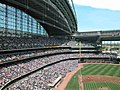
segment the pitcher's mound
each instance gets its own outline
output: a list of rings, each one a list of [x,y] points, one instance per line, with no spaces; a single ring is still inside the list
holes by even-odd
[[[101,87],[101,88],[98,89],[100,90],[109,90],[109,89],[105,87]]]

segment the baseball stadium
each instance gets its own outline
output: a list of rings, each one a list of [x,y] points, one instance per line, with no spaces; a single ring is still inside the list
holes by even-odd
[[[74,5],[73,0],[0,0],[0,90],[120,90],[120,30],[111,30],[101,31],[103,30],[96,31],[92,31],[78,32],[78,26],[77,17]]]

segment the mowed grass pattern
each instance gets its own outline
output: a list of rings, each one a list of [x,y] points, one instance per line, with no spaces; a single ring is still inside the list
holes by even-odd
[[[84,84],[84,88],[85,86],[84,90],[99,90],[99,88],[104,87],[108,86],[106,87],[110,90],[120,90],[120,85],[114,82],[87,82],[85,83]]]
[[[107,64],[85,64],[83,69],[81,71],[83,76],[84,75],[100,75],[111,76],[120,77],[120,66]],[[80,71],[81,70],[77,71],[80,72]]]
[[[100,75],[111,76],[120,77],[120,66],[118,66],[107,64],[85,64],[83,69],[80,70],[72,77],[65,90],[79,90],[78,77],[78,76],[82,74],[83,75]],[[110,90],[120,90],[120,86],[119,88],[120,85],[117,85],[117,84],[113,82],[109,82],[105,84],[104,82],[100,82],[98,83],[94,82],[94,83],[85,83],[85,90],[98,90],[96,89],[91,89],[93,87],[96,87],[98,85],[106,85],[110,86],[110,88],[109,86]],[[87,88],[88,86],[89,88],[89,89]],[[112,89],[113,86],[114,89]],[[91,88],[89,87],[91,86]],[[92,84],[92,86],[91,85]]]

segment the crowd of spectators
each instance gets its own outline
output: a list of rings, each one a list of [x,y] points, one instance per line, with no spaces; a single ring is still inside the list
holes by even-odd
[[[78,42],[74,41],[71,41],[67,42],[61,45],[64,46],[78,46]]]
[[[91,58],[117,58],[117,54],[105,53],[101,53],[97,54],[93,53],[84,53],[80,54],[80,57]]]
[[[66,42],[68,42],[68,40],[64,39],[58,39],[51,37],[53,38],[40,36],[38,37],[31,37],[33,36],[29,37],[13,37],[1,36],[0,39],[0,43],[1,41],[0,46],[0,50],[5,50],[18,49],[29,48],[33,48],[47,46],[58,46],[64,44]]]
[[[24,61],[19,63],[14,64],[7,66],[9,65],[1,67],[0,68],[0,87],[4,86],[5,84],[6,83],[14,79],[15,78],[30,72],[46,65],[59,61],[64,59],[75,58],[80,56],[77,54],[61,54],[59,55],[47,56],[47,57],[36,59],[28,61]]]
[[[72,50],[68,49],[60,49],[52,50],[54,49],[50,50],[45,50],[47,51],[42,50],[30,51],[19,52],[13,53],[8,54],[0,55],[0,64],[2,64],[8,62],[14,61],[23,60],[23,59],[37,56],[42,56],[43,55],[55,53],[62,52],[69,52]]]
[[[75,61],[69,60],[70,61],[66,61],[58,63],[48,67],[41,70],[36,73],[33,74],[29,76],[24,79],[21,79],[23,80],[16,82],[11,88],[10,86],[10,90],[47,90],[48,86],[49,83],[53,83],[60,75],[63,77],[65,77],[66,74],[74,70],[77,66],[78,65],[78,61],[76,59]]]
[[[88,59],[83,61],[86,63],[112,63],[114,62],[110,60],[100,59],[102,60],[96,59],[90,60],[92,59]]]

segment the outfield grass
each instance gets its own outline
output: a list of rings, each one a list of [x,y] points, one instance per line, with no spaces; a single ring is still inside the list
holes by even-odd
[[[108,65],[104,64],[100,65],[102,64],[86,64],[85,66],[84,64],[84,68],[82,70],[81,69],[82,75],[100,75],[111,76],[120,77],[120,66],[118,66],[107,64]],[[80,72],[80,70],[78,71],[79,72]]]
[[[120,77],[120,66],[118,66],[107,64],[108,65],[104,64],[85,64],[83,69],[80,70],[72,77],[65,90],[79,90],[78,77],[78,75],[82,75],[80,74],[85,75],[100,75],[111,76]],[[93,90],[91,89],[86,89],[85,87],[85,90]],[[112,90],[119,90],[117,89],[109,89]],[[94,82],[93,84],[95,84]],[[120,86],[119,89],[120,90]]]
[[[106,85],[108,89],[111,90],[120,90],[120,85],[114,82],[86,82],[85,84],[84,82],[84,87],[87,87],[83,89],[86,90],[97,90],[102,87],[106,87]]]

